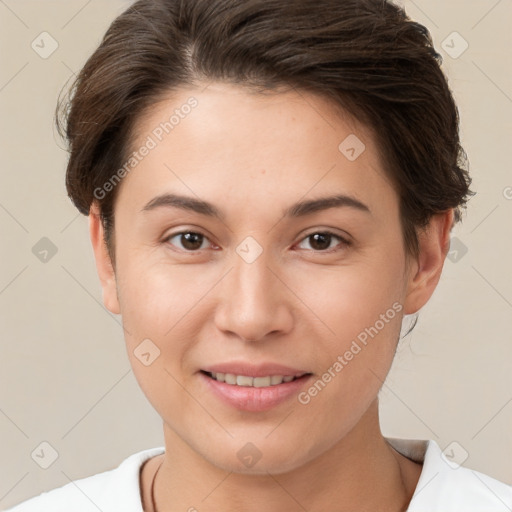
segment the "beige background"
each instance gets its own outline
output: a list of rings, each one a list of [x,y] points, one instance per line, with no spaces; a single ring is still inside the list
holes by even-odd
[[[87,219],[76,213],[63,188],[66,156],[51,124],[57,95],[65,82],[77,72],[98,43],[110,22],[129,4],[125,1],[73,0],[0,0],[1,63],[0,68],[1,161],[0,214],[1,243],[0,298],[1,344],[0,371],[0,510],[75,479],[113,468],[133,452],[163,444],[160,420],[140,391],[128,364],[119,318],[104,310],[87,232]],[[469,156],[476,194],[461,226],[456,227],[453,260],[447,260],[442,282],[411,335],[401,343],[393,367],[381,394],[382,426],[384,435],[436,440],[443,449],[454,442],[456,457],[469,453],[465,465],[512,484],[512,282],[509,264],[512,260],[512,217],[511,128],[512,106],[510,0],[417,0],[404,2],[407,12],[430,29],[461,112],[463,142]],[[45,440],[58,452],[58,459],[47,469],[42,469],[30,456]],[[30,45],[45,30],[59,43],[56,51],[44,60]],[[44,264],[31,250],[42,237],[50,238],[58,252]],[[463,41],[451,35],[456,30],[470,46],[456,59],[447,54],[461,50]]]

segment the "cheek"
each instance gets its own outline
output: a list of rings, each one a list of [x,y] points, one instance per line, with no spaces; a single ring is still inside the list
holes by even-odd
[[[119,265],[119,296],[125,334],[126,349],[137,379],[143,391],[155,398],[163,392],[163,386],[167,386],[166,394],[174,394],[170,374],[178,377],[192,371],[189,355],[196,343],[204,337],[201,333],[207,323],[212,323],[213,314],[209,304],[213,295],[212,291],[219,278],[219,268],[205,269],[199,272],[191,266],[170,264],[162,261],[151,260],[147,255],[139,258],[135,251]],[[144,363],[154,358],[148,367]]]
[[[178,266],[152,264],[148,263],[148,258],[138,258],[136,252],[132,252],[130,257],[120,262],[118,269],[119,295],[127,353],[135,376],[141,389],[149,401],[162,417],[170,417],[168,407],[182,408],[186,398],[176,380],[181,381],[180,373],[188,350],[196,335],[195,328],[198,322],[192,322],[196,305],[208,288],[204,278],[200,281],[192,277],[192,272],[185,272]]]
[[[297,293],[309,307],[308,318],[319,325],[316,336],[320,341],[318,345],[318,361],[320,382],[304,398],[304,403],[321,393],[321,399],[314,398],[318,407],[342,407],[341,415],[354,414],[354,418],[373,400],[388,372],[393,359],[401,325],[404,293],[403,266],[405,261],[397,253],[394,258],[371,257],[365,265],[340,267],[316,273],[300,280],[301,286],[297,288]]]
[[[355,338],[362,332],[374,325],[384,315],[386,329],[380,329],[387,332],[389,324],[395,326],[401,322],[401,305],[404,299],[405,283],[403,276],[405,260],[398,254],[386,258],[377,255],[369,257],[365,260],[353,265],[344,265],[320,268],[315,271],[310,270],[301,272],[290,271],[287,282],[294,282],[293,289],[309,308],[308,317],[319,322],[328,344],[334,348],[342,347],[347,341]],[[377,327],[381,327],[380,321]]]
[[[119,298],[124,322],[133,323],[140,328],[147,328],[149,333],[160,338],[170,331],[201,299],[210,287],[208,274],[196,272],[189,267],[165,263],[151,258],[151,254],[138,256],[135,250],[132,255],[119,265]]]

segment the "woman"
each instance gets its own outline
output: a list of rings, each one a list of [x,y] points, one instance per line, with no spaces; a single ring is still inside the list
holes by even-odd
[[[378,394],[393,360],[404,316],[418,313],[434,292],[442,271],[452,228],[471,193],[458,133],[458,113],[427,30],[394,5],[380,0],[271,0],[139,0],[114,21],[101,44],[79,74],[68,105],[61,105],[61,127],[71,145],[66,188],[79,211],[90,216],[90,233],[105,305],[113,313],[122,315],[128,354],[140,387],[163,420],[165,445],[133,454],[116,469],[73,482],[16,506],[12,511],[260,511],[498,511],[512,508],[512,488],[486,475],[455,466],[434,442],[384,438],[379,425]]]

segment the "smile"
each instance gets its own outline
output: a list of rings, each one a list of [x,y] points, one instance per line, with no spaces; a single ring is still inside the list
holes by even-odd
[[[219,382],[223,382],[230,385],[246,387],[256,387],[256,388],[273,386],[293,381],[302,376],[278,375],[255,377],[241,375],[237,375],[229,373],[211,372],[204,372],[211,378]]]
[[[295,398],[313,376],[311,373],[299,373],[295,375],[283,375],[251,376],[201,370],[199,374],[207,392],[223,403],[238,410],[253,412],[259,412],[268,411]]]

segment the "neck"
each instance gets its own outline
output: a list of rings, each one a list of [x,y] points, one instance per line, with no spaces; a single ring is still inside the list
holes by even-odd
[[[154,484],[156,512],[194,511],[215,512],[237,511],[242,512],[280,512],[284,509],[293,512],[332,510],[336,502],[335,512],[352,512],[356,510],[385,510],[391,512],[399,512],[407,509],[421,472],[421,466],[407,459],[390,447],[380,432],[378,417],[378,403],[376,399],[354,428],[335,445],[328,449],[320,456],[297,468],[285,473],[250,475],[222,470],[203,458],[165,425],[164,430],[166,451],[152,471],[151,481],[159,467]],[[151,503],[144,509],[151,512]]]

